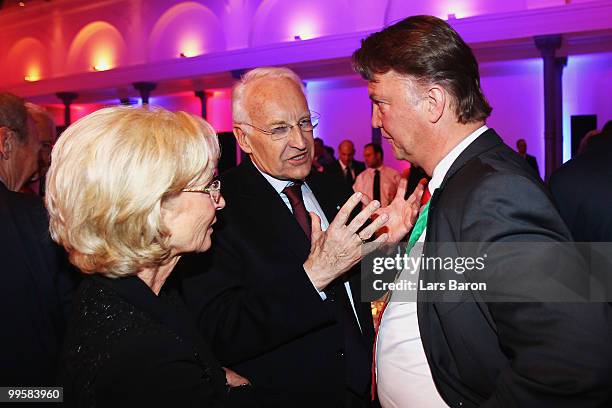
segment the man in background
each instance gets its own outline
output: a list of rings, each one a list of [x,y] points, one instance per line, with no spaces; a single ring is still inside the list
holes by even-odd
[[[57,130],[53,118],[48,111],[38,105],[30,103],[25,103],[26,107],[30,116],[34,121],[37,131],[39,141],[41,145],[38,162],[38,170],[24,188],[24,192],[32,192],[43,197],[45,194],[45,186],[46,174],[51,163],[51,151],[57,137]]]
[[[353,142],[349,140],[344,140],[338,145],[339,158],[326,166],[324,170],[324,173],[343,181],[347,188],[352,189],[355,180],[359,174],[365,170],[365,164],[362,162],[354,159],[355,149]]]
[[[312,165],[314,169],[320,173],[324,171],[325,167],[332,163],[335,160],[332,153],[329,150],[322,139],[318,137],[314,139],[314,156],[312,161]]]
[[[365,163],[368,168],[357,177],[353,187],[354,191],[361,192],[371,199],[380,201],[382,207],[386,207],[393,199],[397,191],[401,176],[395,169],[385,166],[383,162],[384,158],[383,150],[380,144],[370,143],[364,146],[364,159]]]
[[[0,276],[0,320],[4,328],[0,331],[0,386],[45,386],[54,384],[56,364],[65,327],[65,319],[69,313],[74,283],[60,251],[49,236],[47,214],[39,197],[17,193],[38,169],[38,162],[41,145],[34,122],[29,116],[23,100],[12,94],[0,93],[0,257],[2,261]]]
[[[527,151],[527,144],[525,140],[526,139],[519,139],[516,143],[517,150],[520,156],[527,161],[527,162],[537,173],[539,176],[539,170],[537,162],[537,159],[533,156],[528,154]]]
[[[608,121],[601,132],[590,139],[586,151],[571,159],[552,174],[549,184],[557,206],[561,215],[571,231],[575,242],[612,242],[612,121]]]

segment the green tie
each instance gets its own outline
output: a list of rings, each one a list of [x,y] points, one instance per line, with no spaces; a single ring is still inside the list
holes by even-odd
[[[409,254],[412,249],[425,229],[427,225],[427,220],[429,208],[429,200],[425,206],[424,206],[423,210],[420,214],[412,231],[409,238],[408,243],[406,250],[406,253]]]

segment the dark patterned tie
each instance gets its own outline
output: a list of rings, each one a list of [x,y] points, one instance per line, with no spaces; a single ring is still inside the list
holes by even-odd
[[[345,178],[349,186],[352,187],[354,183],[354,180],[351,168],[349,167],[351,166],[347,166],[346,169],[346,173]]]
[[[379,170],[375,170],[375,172],[373,184],[373,196],[372,194],[373,200],[381,201],[380,200],[381,196],[380,191],[380,186],[381,188],[380,181],[380,172]]]
[[[292,185],[285,187],[282,191],[288,198],[295,218],[309,240],[311,237],[311,221],[310,216],[305,207],[301,190],[302,182],[297,182]]]

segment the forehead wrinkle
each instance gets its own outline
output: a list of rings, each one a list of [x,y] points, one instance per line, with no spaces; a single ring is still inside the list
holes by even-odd
[[[263,123],[269,124],[287,123],[292,119],[298,120],[309,114],[307,102],[305,96],[299,87],[290,80],[282,78],[262,78],[255,82],[247,90],[245,97],[247,112],[251,118],[257,118]],[[287,92],[287,88],[291,88],[291,92]],[[295,100],[295,96],[298,96],[298,101]]]

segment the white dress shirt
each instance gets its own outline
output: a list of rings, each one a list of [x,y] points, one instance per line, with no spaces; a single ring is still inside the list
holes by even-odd
[[[340,165],[343,177],[346,177],[347,171],[347,166],[340,160],[338,160],[339,165]],[[355,169],[351,166],[349,169],[350,173],[351,171],[351,176],[354,181],[355,179]]]
[[[377,338],[376,353],[376,365],[377,387],[380,402],[383,408],[398,407],[439,408],[448,406],[437,391],[422,344],[418,323],[417,312],[417,303],[400,301],[402,294],[393,292],[382,317]],[[433,195],[434,191],[439,188],[448,171],[459,155],[478,137],[488,129],[486,125],[481,127],[460,142],[438,163],[433,172],[431,180],[428,185],[429,192]],[[423,247],[418,245],[411,251],[410,256],[415,257],[421,256],[416,252]],[[426,228],[416,242],[425,242],[426,233]],[[399,279],[409,279],[405,274],[410,273],[406,270],[400,274]]]
[[[353,191],[363,193],[372,201],[374,179],[376,170],[380,170],[380,197],[381,207],[386,207],[394,199],[401,177],[401,175],[395,169],[382,165],[376,169],[370,167],[358,175],[353,186]]]
[[[308,186],[306,182],[304,182],[301,187],[304,204],[307,211],[315,212],[319,217],[321,221],[321,228],[324,232],[329,227],[329,223],[317,200],[312,191]],[[262,171],[253,163],[258,170],[271,185],[280,196],[285,204],[291,212],[293,211],[288,197],[282,192],[286,187],[295,184],[291,181],[277,179]],[[350,284],[347,280],[344,284],[350,302],[356,319],[360,329],[361,330],[360,324],[355,307],[351,290]],[[327,297],[324,291],[317,291],[324,301]],[[315,288],[313,283],[313,288]]]

